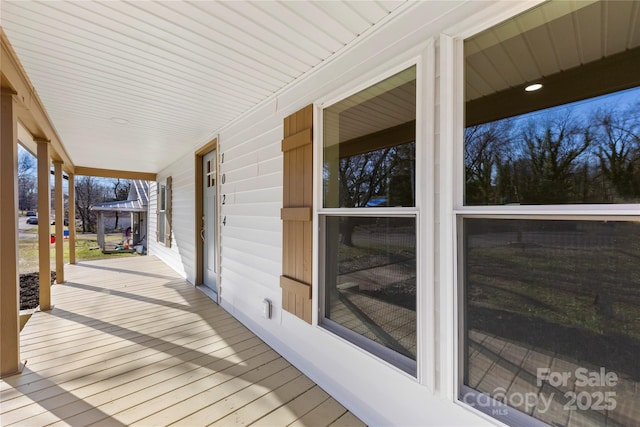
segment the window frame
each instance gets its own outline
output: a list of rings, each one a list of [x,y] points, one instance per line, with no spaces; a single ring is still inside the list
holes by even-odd
[[[435,355],[433,349],[435,345],[435,329],[434,272],[433,254],[435,233],[433,227],[435,182],[434,140],[435,118],[435,39],[430,39],[403,55],[361,74],[360,78],[318,100],[314,105],[314,122],[317,130],[314,134],[314,195],[315,207],[313,213],[314,221],[317,225],[313,245],[314,274],[313,302],[313,325],[325,333],[351,347],[433,390],[435,378]],[[410,216],[415,218],[416,234],[416,371],[413,375],[375,354],[323,326],[324,310],[324,261],[322,251],[325,244],[322,225],[324,217],[341,215],[390,217],[399,216]],[[415,141],[415,177],[416,183],[415,204],[411,207],[325,208],[323,197],[323,110],[406,69],[416,66],[416,118]],[[401,355],[392,350],[387,349],[395,355]]]
[[[156,241],[161,244],[167,247],[171,247],[172,231],[172,199],[172,177],[168,176],[164,182],[157,182],[156,225]]]
[[[522,4],[514,4],[506,8],[502,4],[487,8],[485,15],[472,18],[451,28],[445,33],[440,34],[439,60],[441,113],[439,126],[443,131],[438,142],[440,149],[439,161],[441,165],[452,164],[451,170],[440,170],[441,195],[447,187],[452,188],[452,195],[440,200],[441,236],[449,236],[452,242],[451,248],[445,241],[440,240],[440,280],[442,291],[441,304],[451,303],[452,310],[444,312],[441,324],[448,326],[440,329],[439,334],[450,334],[454,338],[446,340],[452,355],[448,361],[442,359],[441,382],[453,402],[491,422],[501,421],[510,425],[547,426],[544,422],[492,399],[496,404],[495,408],[509,408],[508,415],[492,415],[490,410],[482,411],[462,398],[467,392],[481,393],[464,384],[465,349],[464,345],[465,337],[464,248],[463,241],[464,237],[463,220],[469,218],[537,220],[610,221],[640,221],[640,204],[491,205],[487,206],[465,205],[465,175],[464,152],[465,108],[464,94],[465,80],[464,41],[485,30],[509,20],[521,13],[536,8],[545,1],[535,1]]]
[[[413,377],[417,375],[417,354],[415,361],[381,344],[367,338],[325,316],[326,306],[326,286],[319,286],[319,297],[319,318],[318,325],[325,330],[343,339],[362,350],[381,359]],[[418,211],[414,208],[414,212],[410,213],[397,208],[388,208],[396,210],[393,212],[384,212],[383,208],[343,208],[347,209],[358,209],[358,213],[351,213],[347,214],[343,211],[325,213],[320,216],[319,227],[320,246],[319,261],[321,266],[325,266],[326,232],[326,220],[330,217],[342,217],[346,216],[353,217],[382,218],[414,218],[416,227],[416,298],[418,298],[418,262],[419,258],[417,240],[419,217]],[[325,282],[326,269],[320,269],[319,274],[321,284]],[[418,348],[419,338],[418,334],[417,305],[416,306],[416,348]],[[383,213],[377,214],[365,210],[372,209]]]
[[[165,233],[166,221],[166,183],[158,183],[158,193],[157,191],[158,202],[157,227],[156,240],[164,245],[165,238],[164,240]]]

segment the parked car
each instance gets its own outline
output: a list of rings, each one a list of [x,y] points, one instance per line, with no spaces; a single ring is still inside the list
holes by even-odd
[[[38,218],[33,216],[31,216],[27,218],[26,223],[29,224],[38,224]]]
[[[37,216],[37,213],[34,211],[27,211],[26,214],[27,217],[33,217]]]

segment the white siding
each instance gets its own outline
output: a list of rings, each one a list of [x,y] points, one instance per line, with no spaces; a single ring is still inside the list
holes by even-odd
[[[168,247],[157,241],[156,235],[157,183],[150,183],[149,218],[149,254],[154,255],[163,260],[178,273],[193,284],[195,277],[195,183],[194,154],[183,157],[157,175],[157,182],[164,183],[167,177],[172,176],[172,245]]]
[[[251,317],[256,317],[261,314],[263,298],[268,298],[274,303],[276,319],[280,319],[280,298],[279,277],[281,273],[282,253],[282,225],[280,219],[280,209],[282,205],[282,154],[280,148],[283,130],[281,115],[265,114],[262,119],[258,114],[255,119],[220,133],[220,152],[224,154],[224,162],[220,167],[220,173],[225,175],[225,184],[221,184],[221,193],[226,195],[226,204],[221,207],[221,218],[226,217],[226,224],[222,228],[222,255],[221,270],[222,304],[236,313],[240,311]],[[267,109],[275,108],[270,104]]]
[[[440,33],[464,23],[465,19],[481,13],[489,19],[491,10],[504,13],[505,5],[493,2],[423,2],[414,4],[407,13],[390,22],[337,57],[225,128],[217,130],[219,154],[224,154],[224,163],[219,166],[225,183],[220,185],[220,194],[227,196],[219,217],[227,220],[221,231],[221,304],[364,421],[371,425],[488,425],[495,422],[454,402],[455,349],[455,310],[452,299],[454,282],[451,228],[440,228],[442,214],[450,217],[453,208],[451,198],[442,196],[452,192],[449,176],[451,164],[444,171],[438,161],[451,161],[438,144],[451,144],[451,131],[443,132],[442,126],[453,127],[450,109],[443,118],[439,107],[445,103],[437,89],[434,116],[435,128],[428,131],[435,140],[434,156],[435,170],[425,174],[435,181],[433,206],[434,224],[422,224],[422,233],[435,230],[436,253],[427,254],[435,266],[432,277],[425,277],[423,282],[435,283],[435,313],[423,317],[422,330],[434,329],[435,339],[422,345],[436,369],[421,378],[436,378],[434,389],[315,325],[310,325],[282,310],[279,282],[282,256],[282,228],[280,217],[283,172],[280,145],[285,117],[310,103],[319,102],[331,96],[341,96],[340,89],[350,91],[389,70],[411,60],[421,53],[429,41],[438,41]],[[150,253],[158,256],[193,283],[195,275],[194,248],[194,185],[193,154],[179,160],[158,175],[159,182],[173,175],[173,244],[170,249],[156,242],[154,231],[150,233]],[[430,65],[436,75],[435,88],[441,88],[441,72],[452,72],[436,60]],[[262,302],[266,297],[272,300],[274,317],[269,320],[262,318]],[[155,229],[155,189],[152,185],[150,222],[151,230]],[[443,257],[435,257],[438,249],[449,254]],[[452,99],[447,99],[444,109],[451,108]],[[428,320],[436,318],[435,326]]]

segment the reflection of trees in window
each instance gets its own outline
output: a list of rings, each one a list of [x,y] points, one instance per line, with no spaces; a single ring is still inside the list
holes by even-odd
[[[339,163],[340,207],[372,207],[395,206],[414,206],[415,182],[415,142],[403,144],[349,156],[341,158]],[[341,243],[347,246],[353,246],[352,239],[353,232],[358,223],[358,219],[353,217],[345,217],[341,224]]]
[[[503,167],[509,156],[507,148],[510,140],[512,125],[511,120],[502,120],[465,128],[465,169],[467,204],[494,204],[503,202],[496,199],[495,182],[496,172],[502,171]],[[500,184],[509,187],[508,180]],[[508,193],[508,187],[503,190]]]
[[[340,207],[391,206],[414,206],[414,163],[415,142],[409,143],[346,157],[340,159]]]
[[[526,203],[543,204],[550,204],[569,203],[576,199],[576,174],[579,168],[577,160],[589,147],[593,139],[588,128],[574,121],[569,115],[558,119],[551,118],[540,124],[531,122],[522,134],[524,152],[523,157],[526,161],[523,165],[525,169],[525,178],[522,183],[522,196]]]
[[[601,108],[589,114],[580,115],[560,110],[538,117],[502,120],[465,128],[465,200],[467,205],[486,205],[511,203],[532,204],[601,203],[635,203],[640,201],[640,119],[637,106],[629,106],[625,109]]]
[[[621,113],[610,110],[602,110],[595,112],[593,121],[596,125],[600,142],[598,155],[603,176],[611,185],[617,196],[624,200],[633,200],[640,195],[640,119],[634,113],[640,110],[640,102],[634,107],[629,107]]]

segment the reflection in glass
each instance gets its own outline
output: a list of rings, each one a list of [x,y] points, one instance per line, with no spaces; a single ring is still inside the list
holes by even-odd
[[[416,357],[416,240],[415,218],[394,217],[390,218],[355,217],[326,217],[326,232],[325,255],[326,259],[325,294],[325,318],[377,344],[372,347],[366,343],[356,342],[381,357],[388,358],[378,347],[386,347],[413,361]],[[411,362],[405,370],[415,371],[415,362]],[[348,333],[347,339],[354,339]]]
[[[379,83],[353,95],[329,107],[324,110],[323,160],[324,208],[338,208],[400,206],[415,206],[415,131],[416,109],[416,71],[414,66]]]
[[[565,426],[589,425],[598,426],[632,425],[637,422],[640,409],[640,365],[637,358],[640,353],[640,222],[624,222],[475,219],[464,219],[464,273],[465,322],[464,335],[464,384],[474,390],[501,399],[517,409],[552,425]],[[602,379],[604,373],[611,380],[608,385],[595,384],[596,375]],[[531,405],[519,399],[529,393]],[[582,381],[581,377],[592,377],[594,382]],[[583,400],[570,402],[577,395]],[[607,396],[609,401],[599,401]]]
[[[636,101],[640,95],[640,88],[617,94],[619,105],[612,103],[611,96],[590,99],[587,103],[572,104],[487,123],[470,126],[465,129],[465,204],[470,205],[533,204],[610,203],[640,203],[640,110]]]

